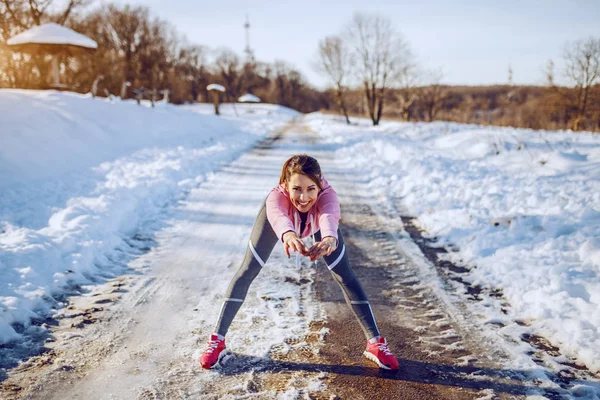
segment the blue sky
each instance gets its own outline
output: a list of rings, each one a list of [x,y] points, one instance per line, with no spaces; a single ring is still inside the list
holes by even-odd
[[[319,40],[326,36],[340,32],[356,11],[375,12],[388,16],[410,45],[422,68],[443,69],[443,83],[469,85],[507,83],[509,63],[513,71],[513,81],[517,84],[543,84],[543,67],[549,58],[554,60],[558,76],[562,67],[562,50],[566,42],[594,36],[600,38],[600,0],[553,0],[460,1],[423,0],[419,1],[352,0],[338,1],[317,0],[294,1],[253,0],[249,1],[220,0],[216,1],[170,0],[115,0],[116,3],[148,6],[152,14],[170,22],[192,43],[204,45],[214,49],[225,45],[241,55],[245,46],[244,22],[246,13],[251,19],[250,41],[258,60],[269,62],[279,59],[285,60],[300,70],[309,82],[318,87],[323,87],[327,82],[311,68]]]

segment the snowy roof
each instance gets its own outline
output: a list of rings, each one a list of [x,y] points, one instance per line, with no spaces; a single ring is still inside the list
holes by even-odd
[[[225,92],[227,90],[222,85],[218,84],[210,84],[205,88],[210,91],[211,90],[216,90],[221,92]]]
[[[20,46],[32,44],[45,45],[55,45],[53,46],[67,45],[91,49],[97,49],[97,43],[88,37],[56,23],[47,23],[49,24],[40,25],[16,35],[7,41],[7,45],[12,46]]]
[[[261,99],[258,97],[254,95],[247,93],[238,98],[238,101],[241,102],[250,102],[257,103],[261,102]]]

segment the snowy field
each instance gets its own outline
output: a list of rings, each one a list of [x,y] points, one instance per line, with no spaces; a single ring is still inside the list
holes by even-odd
[[[166,204],[174,204],[221,166],[228,163],[298,114],[294,111],[273,105],[222,105],[223,118],[215,117],[212,105],[203,104],[186,107],[158,104],[155,109],[146,104],[140,107],[132,101],[97,99],[76,94],[47,91],[0,90],[0,283],[0,344],[45,329],[31,321],[41,320],[61,306],[61,297],[78,286],[121,275],[131,260],[139,255],[139,250],[160,222]]]
[[[157,107],[51,91],[0,90],[0,331],[0,345],[46,329],[38,322],[63,306],[64,296],[80,287],[123,275],[130,265],[150,256],[142,250],[150,240],[160,242],[165,230],[166,209],[191,207],[196,213],[208,198],[218,205],[214,214],[215,224],[226,225],[232,212],[243,222],[243,230],[217,231],[231,251],[244,241],[256,208],[268,190],[265,183],[277,178],[278,170],[255,168],[256,190],[233,212],[218,203],[218,195],[228,186],[211,180],[212,174],[232,161],[299,114],[275,105],[223,105],[223,117],[214,117],[211,105],[174,106],[160,103]],[[416,216],[422,227],[449,249],[448,259],[470,268],[467,279],[483,288],[500,289],[510,306],[504,313],[492,299],[470,305],[490,325],[489,335],[511,337],[536,332],[560,348],[564,355],[599,373],[600,369],[600,137],[585,133],[533,131],[446,123],[410,123],[384,122],[381,127],[372,127],[365,119],[349,127],[333,116],[312,114],[302,118],[348,168],[369,172],[371,194],[401,201],[403,214]],[[283,275],[260,289],[264,294],[291,277]],[[181,221],[189,230],[204,234],[198,221]],[[205,243],[208,259],[218,263],[220,255],[210,253],[212,244]],[[517,343],[513,348],[516,359],[525,356]],[[181,259],[193,253],[181,243]],[[221,292],[228,282],[222,282],[211,290]],[[490,328],[502,324],[500,331]]]
[[[600,136],[587,133],[539,131],[446,123],[385,123],[380,127],[373,127],[364,119],[355,126],[347,126],[337,117],[312,114],[304,120],[330,144],[339,148],[338,157],[347,161],[348,168],[370,172],[373,193],[402,201],[408,215],[416,216],[422,227],[449,249],[460,249],[447,254],[448,260],[472,268],[469,281],[482,287],[501,289],[512,307],[504,313],[490,303],[479,304],[475,311],[484,315],[490,324],[503,324],[500,334],[507,337],[538,332],[568,355],[595,372],[600,372]]]

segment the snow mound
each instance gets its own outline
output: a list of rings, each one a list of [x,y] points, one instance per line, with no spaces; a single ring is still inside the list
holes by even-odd
[[[340,123],[338,117],[310,114],[305,121],[330,144],[337,146],[339,157],[347,162],[349,168],[367,172],[374,192],[402,202],[432,237],[438,237],[440,244],[456,250],[446,256],[455,263],[476,266],[465,279],[481,286],[501,288],[510,305],[510,318],[530,323],[527,329],[538,332],[561,350],[565,356],[587,366],[594,373],[600,369],[600,137],[587,132],[539,131],[438,122],[426,124],[385,122],[374,128],[365,120],[358,120],[356,127]],[[503,320],[508,318],[497,309],[481,307],[478,312],[485,313],[488,320]]]
[[[40,327],[31,325],[32,319],[42,319],[56,307],[60,307],[63,293],[82,285],[116,276],[127,268],[127,263],[150,245],[152,234],[165,208],[178,201],[212,173],[285,124],[299,113],[276,105],[253,105],[255,113],[238,117],[231,107],[224,107],[221,117],[211,115],[212,105],[204,104],[183,107],[170,105],[154,108],[139,106],[133,101],[107,100],[67,92],[12,90],[0,90],[0,125],[2,129],[0,148],[0,343],[5,343]]]

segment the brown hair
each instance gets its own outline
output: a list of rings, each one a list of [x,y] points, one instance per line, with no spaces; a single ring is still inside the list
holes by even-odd
[[[279,184],[287,183],[294,173],[302,174],[310,178],[318,186],[319,190],[323,190],[321,179],[321,167],[316,159],[305,154],[299,154],[291,157],[284,163],[280,177]]]

